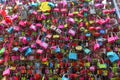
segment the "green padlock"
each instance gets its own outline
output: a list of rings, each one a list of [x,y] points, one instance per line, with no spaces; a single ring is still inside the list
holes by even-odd
[[[38,34],[36,32],[32,32],[32,35],[35,36]]]
[[[70,40],[74,39],[72,38],[74,37],[70,36]]]
[[[5,48],[2,48],[0,51],[0,56],[2,56],[5,51]]]
[[[90,67],[90,62],[88,62],[84,64],[84,66],[89,67]]]
[[[83,21],[83,19],[79,19],[78,23],[79,21],[79,23]]]
[[[58,77],[58,80],[62,80],[62,78],[60,77]]]
[[[49,79],[50,80],[54,80],[51,76]]]
[[[63,49],[61,49],[61,53],[64,53],[66,51]]]
[[[91,2],[93,0],[85,0],[85,2]]]
[[[116,42],[116,44],[119,44],[120,46],[120,40],[119,38]]]
[[[52,69],[49,70],[50,74],[54,73],[52,71]]]
[[[98,64],[98,67],[101,69],[106,69],[108,67],[104,64]]]
[[[117,67],[112,67],[112,72],[115,73],[117,72]]]
[[[49,15],[51,13],[46,13],[48,12],[44,13],[45,16]]]
[[[50,23],[50,20],[47,20],[47,23]]]
[[[120,48],[118,48],[118,52],[120,52]]]
[[[26,80],[26,78],[24,77],[22,77],[21,80]]]
[[[80,21],[76,18],[74,19],[76,23],[77,22]]]
[[[58,68],[58,64],[56,62],[55,64],[55,68]]]
[[[118,79],[114,77],[114,78],[109,79],[111,80],[118,80]]]
[[[25,32],[22,32],[22,36],[25,36]]]
[[[117,67],[117,64],[115,63],[113,63],[113,67]]]

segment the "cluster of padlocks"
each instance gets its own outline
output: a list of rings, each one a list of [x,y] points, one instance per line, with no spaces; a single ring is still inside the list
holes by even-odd
[[[119,23],[120,18],[119,5],[119,0],[108,0],[68,0],[59,1],[51,0],[29,0],[31,1],[25,0],[12,0],[8,1],[3,0],[0,5],[0,80],[120,80],[120,27]]]

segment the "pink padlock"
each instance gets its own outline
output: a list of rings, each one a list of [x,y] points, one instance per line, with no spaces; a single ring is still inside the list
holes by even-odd
[[[27,44],[27,40],[26,37],[22,37],[22,39],[21,40],[23,44]]]
[[[83,15],[79,13],[76,15],[81,18],[83,18]]]
[[[73,13],[69,13],[68,16],[69,17],[73,17],[75,15]]]
[[[97,31],[101,30],[101,26],[100,28],[99,26],[94,29]]]
[[[59,30],[60,29],[63,29],[64,27],[64,25],[58,25]]]
[[[40,40],[36,40],[36,43],[43,48],[46,49],[48,48],[48,44],[44,42],[43,42]]]
[[[111,13],[111,14],[115,12],[115,9],[111,9],[110,11],[109,9],[109,13]]]
[[[96,40],[96,44],[94,46],[94,51],[98,50],[100,47],[100,46],[97,42]]]
[[[101,4],[98,3],[94,5],[96,9],[97,8],[103,8],[104,6],[105,5]]]
[[[32,43],[31,48],[35,49],[36,47],[34,43],[33,45]]]
[[[41,41],[42,40],[36,40],[36,44],[40,45]]]
[[[109,42],[107,43],[114,43],[115,41],[115,39],[112,33],[111,32],[111,36],[108,35],[107,41]]]
[[[105,27],[107,28],[111,28],[111,25],[110,24],[106,24]]]
[[[18,31],[16,32],[20,31],[20,27],[19,26],[15,26],[13,27],[14,31]]]
[[[79,24],[79,28],[82,27],[83,27],[83,22],[80,22]]]
[[[70,24],[74,24],[75,22],[73,18],[69,18],[68,21]]]
[[[46,62],[48,59],[49,58],[44,58],[43,57],[42,62]]]
[[[115,33],[113,33],[115,41],[119,39],[118,35]]]
[[[95,67],[93,66],[91,66],[90,69],[90,71],[94,72],[95,71]]]
[[[55,12],[59,12],[59,8],[54,8],[53,12],[54,11]]]
[[[66,13],[68,11],[66,10],[68,9],[65,8],[61,9],[62,14],[63,13]]]
[[[38,28],[42,27],[42,24],[38,23],[34,26],[36,26]]]
[[[14,20],[18,19],[18,15],[14,15],[12,18],[12,20]]]
[[[116,47],[115,46],[114,51],[118,51],[118,47]]]
[[[110,18],[109,17],[105,19],[106,24],[107,23],[110,22]]]
[[[83,9],[84,12],[88,12],[88,9],[86,8]]]
[[[3,74],[1,75],[6,76],[10,75],[10,69],[9,68],[7,69],[4,71],[3,70]]]
[[[21,27],[25,27],[25,25],[26,25],[24,21],[20,21],[19,24]]]
[[[102,25],[106,23],[106,21],[102,19],[100,19],[99,22],[100,25]]]
[[[11,58],[13,62],[14,61],[16,60],[16,56],[12,56]]]
[[[41,42],[40,45],[42,48],[47,49],[48,48],[48,44],[44,42]]]
[[[43,52],[43,50],[39,49],[35,52],[38,54],[42,54]]]
[[[72,29],[71,28],[68,32],[70,35],[75,36],[76,32]]]
[[[35,11],[32,12],[33,15],[37,15],[37,12]]]
[[[36,31],[37,30],[35,25],[32,24],[30,27],[31,30]]]
[[[41,17],[44,21],[46,18],[47,17],[43,14],[41,14]]]
[[[49,39],[53,36],[50,34],[49,34],[45,37]]]
[[[29,46],[24,46],[26,47],[22,47],[20,50],[20,52],[24,52],[25,50],[29,48]]]
[[[69,41],[69,38],[67,37],[64,38],[65,41]]]
[[[47,29],[44,27],[43,26],[41,30],[44,32],[47,32]]]

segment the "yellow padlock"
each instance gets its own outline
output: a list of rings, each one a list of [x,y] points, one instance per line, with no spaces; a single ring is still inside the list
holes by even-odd
[[[64,27],[67,28],[68,26],[69,25],[65,24]]]
[[[48,4],[48,2],[42,2],[40,8],[39,9],[43,12],[50,11],[51,9],[51,8]]]
[[[89,21],[90,24],[94,24],[94,21],[92,20]]]
[[[59,38],[59,35],[53,35],[53,38]]]
[[[89,26],[89,22],[87,22],[84,24],[88,27]]]
[[[12,66],[11,65],[10,70],[14,70],[13,71],[17,68]]]
[[[89,31],[86,29],[85,28],[84,33],[87,33]]]

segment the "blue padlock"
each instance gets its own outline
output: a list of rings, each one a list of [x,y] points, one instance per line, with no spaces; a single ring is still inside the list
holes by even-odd
[[[51,61],[49,64],[50,68],[53,68],[53,63]]]
[[[30,37],[27,37],[27,38],[28,43],[31,39]]]
[[[83,5],[85,7],[89,6],[88,5],[88,2],[84,2]]]
[[[101,46],[104,44],[100,41],[98,41],[98,44]]]
[[[0,0],[0,3],[4,4],[5,2],[5,0]]]
[[[29,5],[32,7],[38,7],[39,5],[39,3],[33,3]]]
[[[100,30],[100,34],[105,34],[105,30]]]
[[[10,34],[13,32],[13,27],[11,27],[6,31]]]
[[[25,56],[27,56],[31,54],[32,53],[32,49],[30,48],[28,48],[25,52]]]
[[[50,2],[47,4],[52,8],[56,7],[54,6],[56,5]]]
[[[5,39],[2,37],[0,37],[0,41],[3,41]]]
[[[55,53],[59,53],[60,52],[60,48],[58,46],[55,50]]]
[[[69,78],[65,76],[67,75],[65,73],[62,77],[62,80],[69,80]]]
[[[16,52],[20,49],[18,47],[14,47],[12,50]]]
[[[35,68],[38,69],[39,69],[40,65],[39,63],[35,63]]]
[[[86,37],[90,37],[91,35],[91,33],[86,33]]]
[[[78,58],[76,53],[69,52],[69,59],[75,60],[79,59]]]
[[[112,51],[108,52],[107,51],[107,56],[112,64],[113,62],[114,64],[114,62],[119,60],[120,59],[116,53]]]

